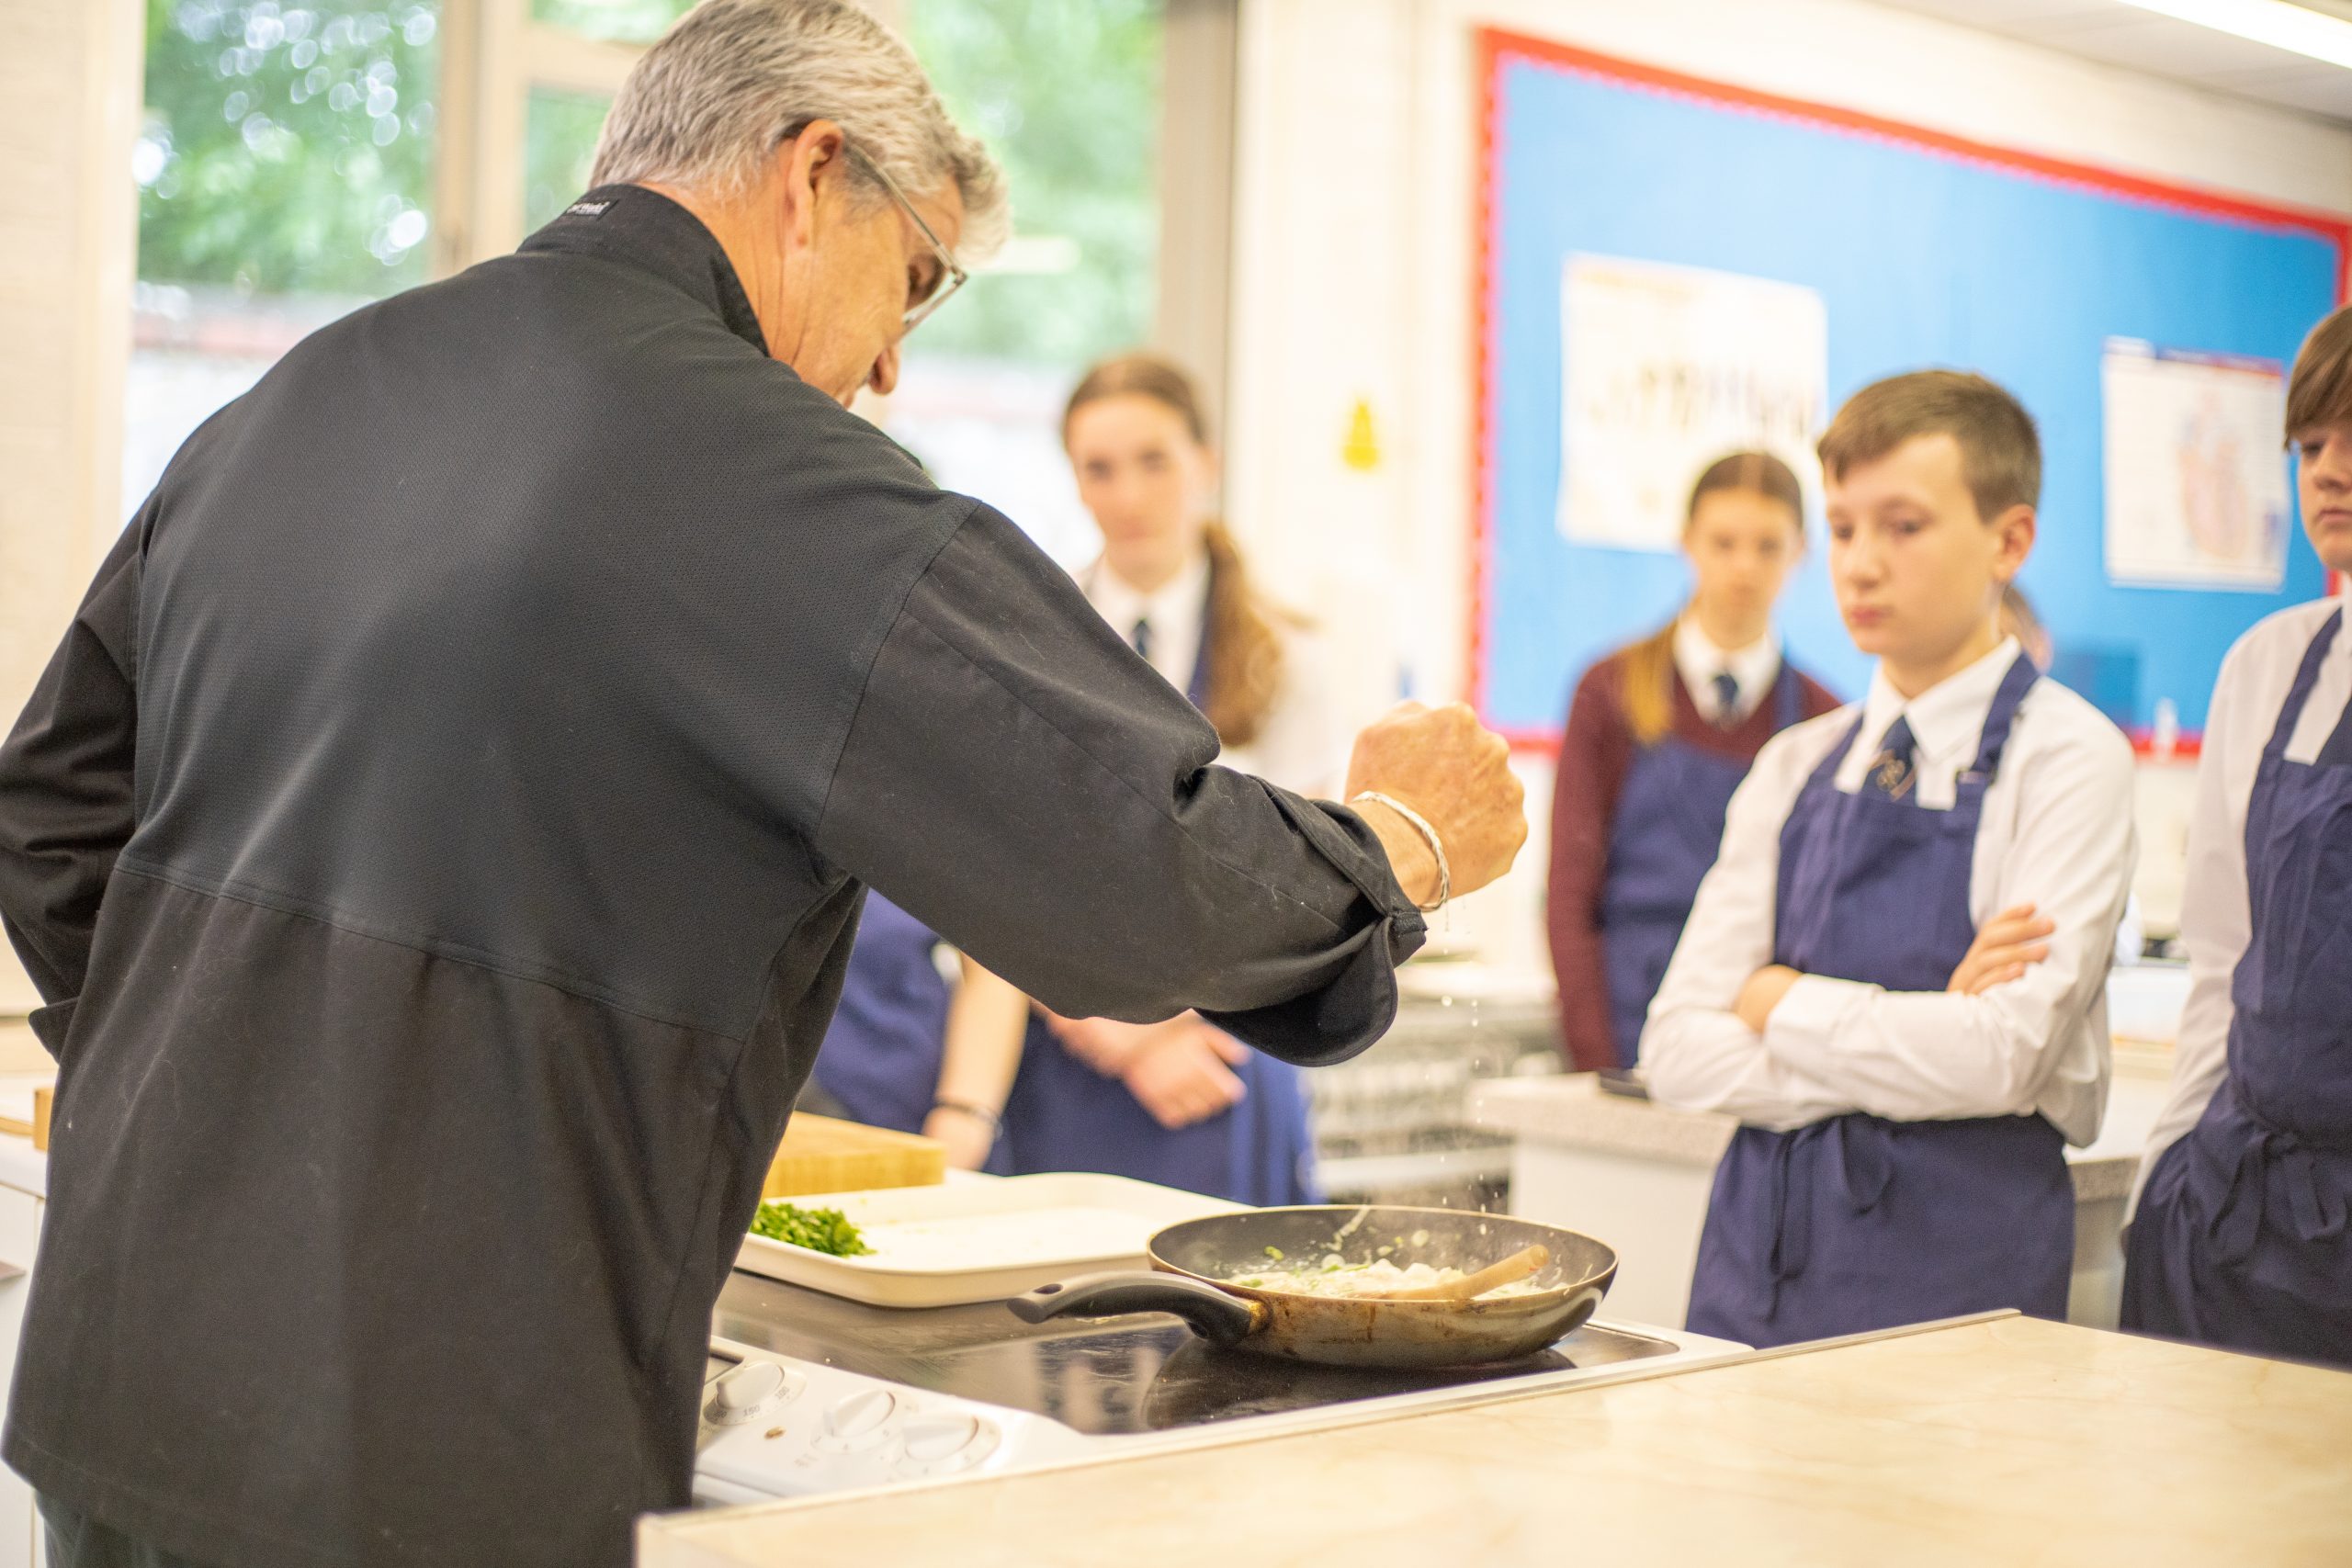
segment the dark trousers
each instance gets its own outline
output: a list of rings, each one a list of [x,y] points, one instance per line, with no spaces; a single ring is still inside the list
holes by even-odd
[[[51,1568],[208,1568],[191,1560],[148,1546],[95,1520],[69,1504],[42,1494],[36,1499],[46,1536],[47,1560]]]

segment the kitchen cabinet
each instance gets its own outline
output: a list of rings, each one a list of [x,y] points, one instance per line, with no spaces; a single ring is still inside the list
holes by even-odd
[[[1424,964],[1400,970],[1401,1008],[1392,1030],[1359,1058],[1304,1074],[1322,1185],[1332,1201],[1366,1201],[1457,1208],[1499,1208],[1511,1167],[1509,1136],[1476,1126],[1468,1111],[1476,1086],[1532,1070],[1553,1070],[1557,1065],[1558,1020],[1548,976],[1538,992],[1505,985],[1465,964]]]
[[[5,1404],[7,1379],[13,1377],[44,1203],[39,1195],[12,1187],[0,1186],[0,1272],[6,1276],[0,1280],[0,1406]],[[12,1471],[0,1466],[0,1568],[28,1568],[44,1561],[38,1539],[39,1528],[31,1487]]]
[[[1515,1135],[1509,1205],[1511,1214],[1593,1235],[1617,1249],[1621,1265],[1606,1305],[1611,1315],[1671,1326],[1684,1323],[1692,1270],[1717,1164],[1737,1124],[1730,1116],[1678,1111],[1604,1093],[1591,1074],[1481,1083],[1471,1093],[1471,1114],[1483,1125]],[[2145,1138],[2169,1090],[2163,1070],[2120,1058],[2105,1124],[2091,1147],[2066,1151],[2076,1200],[2075,1263],[2069,1298],[2068,1320],[2090,1327],[2115,1327],[2120,1303],[2122,1213]]]

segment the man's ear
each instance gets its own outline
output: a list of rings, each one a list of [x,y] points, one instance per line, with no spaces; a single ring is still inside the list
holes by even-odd
[[[775,173],[783,195],[786,244],[804,251],[813,243],[818,216],[818,199],[820,181],[835,178],[845,150],[845,135],[835,122],[821,118],[809,122],[795,137],[776,146]]]

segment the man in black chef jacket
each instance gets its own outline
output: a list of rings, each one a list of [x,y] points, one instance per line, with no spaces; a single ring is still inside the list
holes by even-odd
[[[866,883],[1059,1012],[1146,1020],[1193,1005],[1243,1040],[1302,1064],[1342,1059],[1384,1030],[1426,905],[1499,874],[1524,832],[1500,745],[1458,708],[1392,717],[1359,742],[1350,811],[1214,767],[1215,736],[1004,518],[944,491],[843,402],[895,379],[898,341],[1004,221],[999,175],[890,36],[842,0],[707,0],[638,65],[607,125],[595,189],[513,255],[360,311],[314,335],[187,442],[110,555],[0,758],[0,912],[48,1000],[35,1023],[61,1063],[50,1199],[5,1454],[40,1489],[60,1562],[594,1568],[625,1562],[632,1516],[686,1502],[708,1317],[831,1011]]]

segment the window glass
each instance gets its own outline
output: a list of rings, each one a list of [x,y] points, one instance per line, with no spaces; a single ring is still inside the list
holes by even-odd
[[[908,339],[901,384],[885,416],[895,435],[923,459],[942,483],[997,504],[1068,565],[1092,558],[1097,536],[1079,504],[1059,443],[1059,412],[1069,387],[1092,359],[1142,344],[1152,323],[1159,216],[1157,168],[1163,7],[1159,0],[910,0],[910,40],[956,119],[985,140],[1007,171],[1017,234],[1001,257]]]
[[[139,186],[138,279],[126,400],[125,497],[141,502],[180,441],[220,405],[243,392],[300,336],[357,305],[424,280],[428,261],[439,62],[439,0],[148,0],[144,119],[131,170]]]
[[[531,0],[531,19],[592,38],[630,43],[650,43],[659,39],[675,19],[690,9],[695,0]]]
[[[595,144],[612,99],[599,96],[534,87],[529,96],[526,138],[526,231],[534,231],[554,218],[588,186]]]

